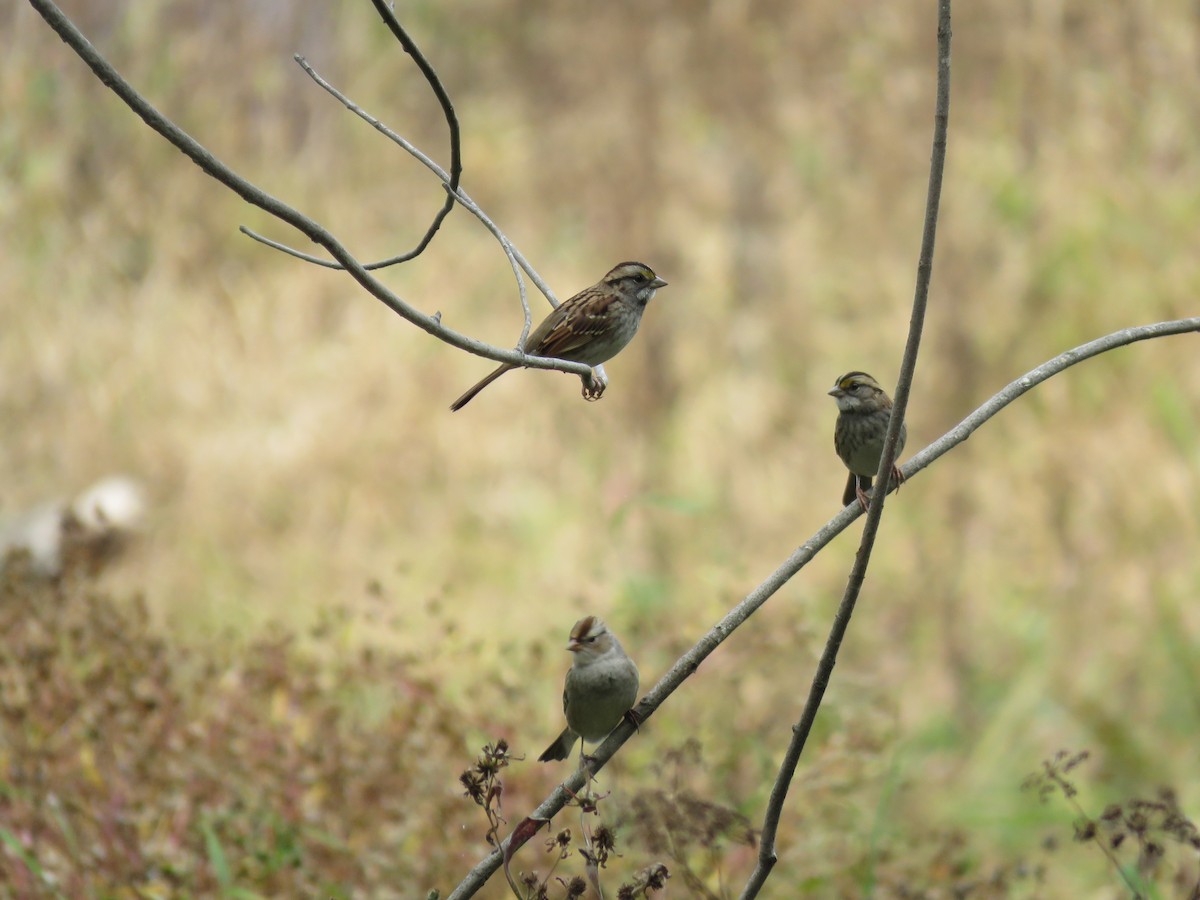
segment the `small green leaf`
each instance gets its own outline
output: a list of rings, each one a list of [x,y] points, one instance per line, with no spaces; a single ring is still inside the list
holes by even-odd
[[[215,831],[210,822],[204,822],[201,826],[203,832],[207,854],[215,876],[223,891],[228,892],[232,886],[232,877],[229,867],[227,858]]]
[[[0,840],[10,848],[21,860],[29,871],[41,880],[45,881],[44,873],[36,859],[28,853],[16,836],[6,829],[0,828]]]

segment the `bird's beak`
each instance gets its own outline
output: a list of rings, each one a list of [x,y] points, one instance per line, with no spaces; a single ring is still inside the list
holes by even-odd
[[[844,391],[838,387],[835,387],[827,392],[829,396],[835,397],[839,397],[844,395]]]
[[[573,653],[579,651],[583,648],[583,644],[576,640],[571,640],[566,647],[567,650]]]
[[[650,287],[654,289],[658,289],[667,286],[668,282],[656,276],[654,280],[651,282]]]

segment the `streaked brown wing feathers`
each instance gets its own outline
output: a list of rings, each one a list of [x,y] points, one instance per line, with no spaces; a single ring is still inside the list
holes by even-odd
[[[531,351],[542,356],[571,359],[575,351],[591,343],[591,339],[610,330],[613,305],[623,302],[619,297],[602,295],[598,292],[590,292],[571,300],[559,308],[561,315],[556,317],[548,332]]]

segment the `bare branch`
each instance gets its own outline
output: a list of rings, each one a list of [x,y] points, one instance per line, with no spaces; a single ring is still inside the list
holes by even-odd
[[[634,708],[639,720],[644,723],[714,650],[846,528],[863,514],[857,502],[850,504],[817,531],[682,656]],[[967,439],[985,423],[1029,390],[1079,362],[1122,346],[1149,339],[1188,333],[1200,333],[1200,317],[1127,328],[1064,352],[1010,383],[941,437],[912,457],[900,470],[908,480]],[[448,898],[456,900],[473,896],[499,866],[506,842],[473,868]],[[599,771],[634,733],[633,725],[623,721],[594,753],[593,771]],[[529,817],[546,820],[563,808],[567,796],[561,785]],[[564,785],[576,793],[584,782],[583,772],[576,772]]]
[[[500,229],[462,189],[453,187],[446,172],[434,161],[404,137],[395,132],[342,93],[316,71],[306,59],[296,54],[294,59],[315,83],[340,102],[349,110],[399,146],[432,172],[440,179],[452,202],[457,201],[476,217],[497,239],[509,260],[516,278],[525,321],[518,346],[523,346],[531,326],[531,317],[523,279],[517,265],[534,281],[553,307],[559,305],[556,297],[527,260]],[[342,265],[300,251],[265,237],[242,225],[240,230],[251,238],[302,260],[331,269],[344,269]],[[391,261],[364,265],[369,270],[388,265]]]
[[[875,488],[848,582],[815,671],[800,718],[796,724],[772,789],[764,817],[757,863],[741,895],[742,900],[750,900],[758,895],[774,867],[776,838],[786,796],[836,664],[836,660],[864,582],[881,519],[920,346],[930,284],[946,152],[950,98],[951,0],[939,0],[938,10],[935,118],[924,225],[909,332],[894,398],[893,412],[884,442]]]
[[[901,469],[906,479],[922,470],[951,449],[966,440],[985,423],[1018,398],[1043,382],[1076,364],[1114,349],[1145,340],[1200,331],[1200,316],[1123,329],[1064,352],[1013,381],[944,435],[914,456]]]
[[[558,370],[589,378],[593,369],[580,363],[527,355],[519,351],[499,348],[474,339],[441,324],[440,315],[430,316],[412,307],[375,278],[331,233],[317,223],[240,176],[161,113],[135,90],[107,61],[51,0],[30,0],[31,5],[109,88],[154,130],[173,144],[207,174],[228,187],[248,202],[291,225],[315,243],[325,248],[361,286],[403,318],[450,345],[485,358],[531,368]]]
[[[396,19],[390,6],[382,0],[372,0],[375,9],[406,52],[410,55],[432,89],[444,113],[449,131],[451,157],[449,187],[451,194],[458,189],[462,171],[460,133],[456,112],[445,89],[437,75],[418,47]],[[376,264],[378,266],[385,266],[413,259],[424,251],[453,207],[453,197],[448,197],[417,246],[407,253]]]
[[[435,171],[447,186],[450,194],[416,247],[407,253],[376,262],[364,264],[363,268],[371,271],[410,260],[420,255],[429,244],[454,205],[454,192],[458,189],[462,172],[460,130],[455,110],[441,81],[416,44],[395,18],[392,10],[379,0],[372,0],[377,11],[425,77],[443,109],[449,131],[451,163],[449,176],[428,157],[406,141],[402,141],[402,146],[420,161]],[[243,233],[269,246],[310,263],[333,269],[344,269],[337,263],[307,254],[266,238],[243,226]],[[380,123],[365,114],[318,76],[304,58],[297,54],[293,58],[316,82],[378,128]]]

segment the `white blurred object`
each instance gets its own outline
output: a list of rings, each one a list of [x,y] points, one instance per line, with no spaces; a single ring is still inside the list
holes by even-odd
[[[55,501],[43,504],[0,524],[0,568],[11,550],[24,549],[29,552],[34,572],[47,577],[59,576],[67,567],[86,566],[90,572],[96,572],[122,552],[143,524],[146,510],[145,493],[141,483],[129,476],[115,475],[99,480],[70,501]]]
[[[45,504],[0,524],[0,567],[5,562],[8,555],[13,550],[24,549],[29,552],[34,570],[43,575],[54,575],[61,567],[61,552],[64,505],[61,501]]]
[[[71,512],[85,530],[96,532],[113,529],[132,532],[140,527],[144,519],[146,506],[143,488],[139,482],[129,476],[115,475],[100,480],[81,493],[71,505]]]

